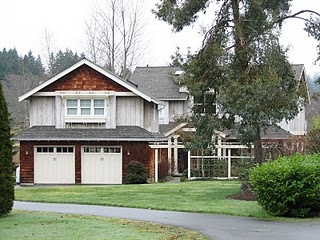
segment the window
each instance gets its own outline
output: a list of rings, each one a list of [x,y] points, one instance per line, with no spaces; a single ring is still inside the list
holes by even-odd
[[[36,147],[36,152],[39,153],[73,153],[74,151],[74,147],[65,146],[63,147],[55,147],[51,146],[49,147],[44,146],[40,147]]]
[[[83,149],[84,153],[121,153],[121,147],[84,147]]]
[[[200,95],[194,96],[194,105],[193,109],[195,113],[200,114],[206,114],[211,115],[216,113],[216,96],[214,93],[210,92],[205,92],[205,93]]]
[[[54,151],[54,147],[37,147],[37,153],[53,153]]]
[[[66,106],[67,110],[66,112],[67,116],[101,116],[105,115],[105,100],[103,99],[67,99],[66,102]]]
[[[67,99],[67,115],[77,115],[77,99]]]
[[[89,99],[81,99],[80,101],[80,105],[81,115],[91,115],[91,100]]]
[[[95,99],[94,102],[94,115],[104,115],[104,100],[99,99]]]
[[[119,147],[105,147],[103,152],[106,153],[121,153],[121,148]]]
[[[73,147],[57,147],[56,149],[57,153],[73,153],[74,149]]]

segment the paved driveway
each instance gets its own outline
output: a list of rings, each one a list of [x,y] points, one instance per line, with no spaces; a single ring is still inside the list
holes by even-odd
[[[188,213],[165,211],[111,207],[86,205],[64,204],[35,203],[27,202],[16,202],[14,204],[14,209],[63,213],[81,214],[101,216],[107,217],[132,219],[173,225],[195,230],[204,233],[209,239],[220,240],[309,240],[320,240],[320,220],[301,220],[293,222],[283,222],[265,221],[252,218],[227,216],[223,215]]]

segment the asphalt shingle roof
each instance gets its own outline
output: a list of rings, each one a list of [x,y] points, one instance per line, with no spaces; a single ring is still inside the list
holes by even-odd
[[[180,67],[172,67],[164,66],[162,67],[137,67],[130,78],[130,82],[131,81],[137,84],[139,89],[147,94],[160,100],[185,100],[187,97],[187,93],[179,93],[179,85],[174,82],[174,79],[176,71],[181,71]]]
[[[296,80],[299,81],[300,81],[302,72],[304,67],[304,64],[292,64],[292,69]]]
[[[264,139],[285,139],[289,138],[293,136],[290,132],[286,131],[280,127],[276,125],[274,126],[270,126],[265,130],[261,130],[261,138]],[[238,125],[240,124],[236,124],[233,129],[229,130],[225,130],[224,133],[225,133],[227,138],[230,139],[237,139],[237,133],[240,126]]]
[[[43,140],[60,141],[101,141],[165,141],[166,137],[162,134],[152,133],[140,127],[136,126],[119,126],[114,129],[97,128],[99,129],[87,128],[73,128],[57,129],[53,126],[34,126],[12,138],[15,140],[24,141],[39,141]]]

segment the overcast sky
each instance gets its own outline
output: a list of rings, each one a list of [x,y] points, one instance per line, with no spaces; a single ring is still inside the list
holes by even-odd
[[[96,0],[2,0],[1,5],[0,24],[1,28],[0,49],[7,48],[16,48],[19,54],[24,55],[30,50],[36,55],[43,55],[44,51],[44,32],[46,28],[51,34],[57,49],[65,50],[67,48],[80,53],[84,51],[85,39],[85,20],[89,18]],[[198,34],[200,25],[208,24],[207,20],[213,12],[207,11],[208,17],[203,17],[199,20],[199,24],[187,28],[180,33],[173,33],[170,26],[165,23],[158,20],[152,15],[151,10],[159,0],[144,0],[144,21],[146,22],[143,35],[144,41],[147,45],[146,53],[139,62],[139,66],[143,66],[147,65],[152,66],[167,65],[170,61],[170,56],[178,45],[184,51],[188,46],[193,51],[197,51],[201,45],[202,37]],[[316,42],[303,31],[303,23],[297,20],[294,20],[284,26],[282,42],[292,48],[288,59],[293,63],[301,63],[305,64],[308,72],[320,72],[319,63],[317,66],[311,65],[316,58]],[[293,0],[293,12],[303,9],[311,9],[320,12],[320,0]],[[98,2],[102,2],[106,0],[97,0]],[[129,2],[133,0],[125,0]]]

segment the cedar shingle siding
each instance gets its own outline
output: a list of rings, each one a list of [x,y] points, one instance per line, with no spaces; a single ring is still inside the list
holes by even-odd
[[[85,65],[84,65],[68,74],[57,81],[42,89],[41,92],[67,91],[109,91],[124,92],[128,92],[128,90],[120,85],[111,80],[104,76],[100,73]]]

